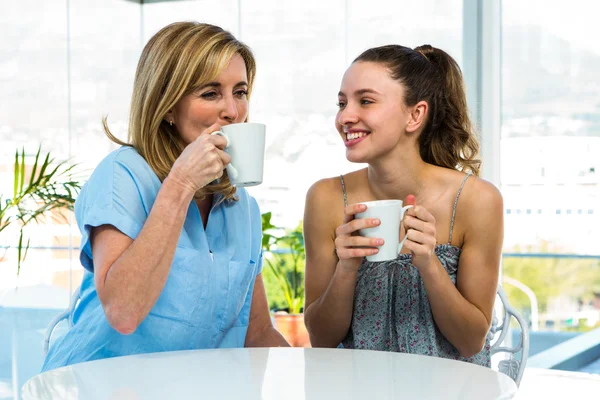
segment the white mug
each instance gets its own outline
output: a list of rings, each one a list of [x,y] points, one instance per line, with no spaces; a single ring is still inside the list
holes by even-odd
[[[405,214],[406,210],[412,207],[412,205],[404,206],[402,200],[382,200],[359,203],[368,206],[365,211],[354,215],[358,219],[369,219],[376,218],[380,220],[380,225],[359,230],[359,234],[364,237],[373,238],[383,238],[384,244],[380,246],[377,254],[366,256],[367,260],[376,262],[392,260],[396,259],[404,244],[406,237],[401,241],[399,240],[400,234],[400,226]]]
[[[226,166],[227,172],[232,185],[242,187],[261,185],[263,177],[265,147],[266,125],[259,123],[240,123],[223,126],[220,131],[213,132],[211,135],[219,135],[225,138],[227,142],[225,150],[231,157],[231,163]]]

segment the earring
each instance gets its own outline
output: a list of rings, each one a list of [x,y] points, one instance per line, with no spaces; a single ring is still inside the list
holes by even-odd
[[[173,126],[173,120],[171,120],[170,122],[169,120],[169,125],[172,126]]]

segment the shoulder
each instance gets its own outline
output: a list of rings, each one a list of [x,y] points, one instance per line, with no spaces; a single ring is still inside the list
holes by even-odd
[[[257,200],[248,193],[246,189],[242,187],[238,187],[236,190],[236,201],[230,203],[225,212],[234,220],[240,222],[244,221],[244,226],[248,228],[252,239],[252,248],[254,253],[259,254],[261,251],[263,229],[262,224],[262,215]],[[245,228],[237,227],[240,229],[247,229]],[[256,260],[259,258],[254,258],[252,259]]]
[[[93,173],[93,175],[113,173],[116,171],[124,169],[133,172],[146,172],[151,169],[147,162],[145,160],[134,148],[124,146],[111,152],[98,164]]]
[[[113,164],[140,175],[150,173],[155,175],[147,161],[132,147],[123,146],[109,154],[107,157]]]
[[[364,182],[367,182],[365,178],[366,168],[340,176],[338,176],[322,179],[313,184],[308,191],[307,196],[307,200],[319,200],[320,203],[328,203],[339,208],[340,200],[343,208],[344,203],[344,187],[347,194],[352,193],[357,189],[363,186]]]
[[[344,197],[341,178],[338,176],[329,178],[322,179],[314,183],[307,192],[304,213],[304,231],[306,237],[318,241],[327,236],[335,237],[335,229],[342,223],[344,216]]]
[[[309,189],[306,196],[306,206],[310,207],[317,204],[321,207],[327,208],[336,206],[340,208],[344,208],[342,182],[340,177],[332,177],[323,179],[322,179],[314,183]]]
[[[495,185],[488,181],[475,176],[470,176],[466,181],[463,190],[464,194],[461,194],[461,200],[468,204],[471,207],[475,209],[488,209],[492,208],[503,207],[503,199],[500,191]]]
[[[81,204],[109,204],[115,201],[125,204],[132,204],[143,198],[148,200],[154,197],[161,186],[161,182],[145,160],[132,147],[122,147],[111,152],[98,164],[80,192],[75,206],[81,208]]]
[[[121,185],[134,184],[139,187],[146,187],[156,189],[160,186],[161,182],[150,166],[146,161],[134,148],[124,146],[109,153],[98,165],[90,178],[90,184],[99,184],[103,186],[108,184]]]
[[[243,209],[247,209],[249,213],[253,216],[256,214],[260,214],[258,203],[256,199],[248,193],[246,189],[242,187],[238,187],[235,193],[236,199],[233,204]]]
[[[342,193],[341,181],[341,177],[331,177],[318,180],[310,187],[308,191],[308,195],[330,195],[336,192]]]
[[[236,190],[236,200],[231,202],[225,206],[227,211],[226,212],[237,219],[240,218],[248,220],[253,228],[256,230],[258,225],[262,231],[262,218],[260,208],[257,200],[248,193],[246,189],[242,187],[238,187]]]
[[[465,183],[459,199],[459,207],[461,211],[461,219],[467,222],[467,226],[472,227],[481,227],[483,228],[502,224],[504,208],[502,195],[497,187],[490,182],[475,176],[470,176]]]

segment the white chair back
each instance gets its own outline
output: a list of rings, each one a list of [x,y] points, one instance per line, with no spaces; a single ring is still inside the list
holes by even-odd
[[[501,303],[501,311],[502,317],[500,323],[497,317],[495,308],[491,327],[488,336],[491,341],[491,352],[492,356],[500,353],[504,353],[505,357],[498,362],[498,371],[510,376],[519,386],[524,371],[528,356],[529,348],[529,328],[526,322],[519,312],[511,306],[502,287],[499,284],[497,292],[498,297]],[[520,340],[515,345],[503,346],[506,338],[510,331],[510,324],[512,317],[516,320],[520,329]],[[515,358],[518,352],[520,357]]]
[[[51,337],[55,329],[62,320],[68,320],[69,327],[73,327],[73,316],[74,310],[80,298],[80,287],[78,287],[72,295],[68,308],[64,311],[51,320],[46,329],[43,344],[43,351],[45,356],[48,351],[50,343]]]

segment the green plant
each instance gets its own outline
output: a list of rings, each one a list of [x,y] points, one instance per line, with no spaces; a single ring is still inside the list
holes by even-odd
[[[81,188],[81,183],[73,178],[75,165],[69,165],[65,162],[58,162],[48,153],[41,157],[41,147],[39,147],[30,173],[27,167],[24,148],[16,151],[14,165],[14,181],[12,198],[5,198],[0,193],[0,234],[15,222],[19,225],[19,236],[17,244],[17,276],[20,272],[21,264],[25,260],[30,243],[30,238],[25,239],[24,228],[33,221],[37,222],[51,210],[60,209],[72,210],[76,196]]]
[[[263,239],[262,244],[264,261],[268,267],[268,272],[275,282],[279,293],[283,294],[283,300],[284,306],[290,314],[297,314],[302,312],[304,301],[304,274],[305,254],[303,233],[301,223],[294,229],[281,234],[277,234],[283,230],[276,226],[271,223],[271,212],[262,214]]]

